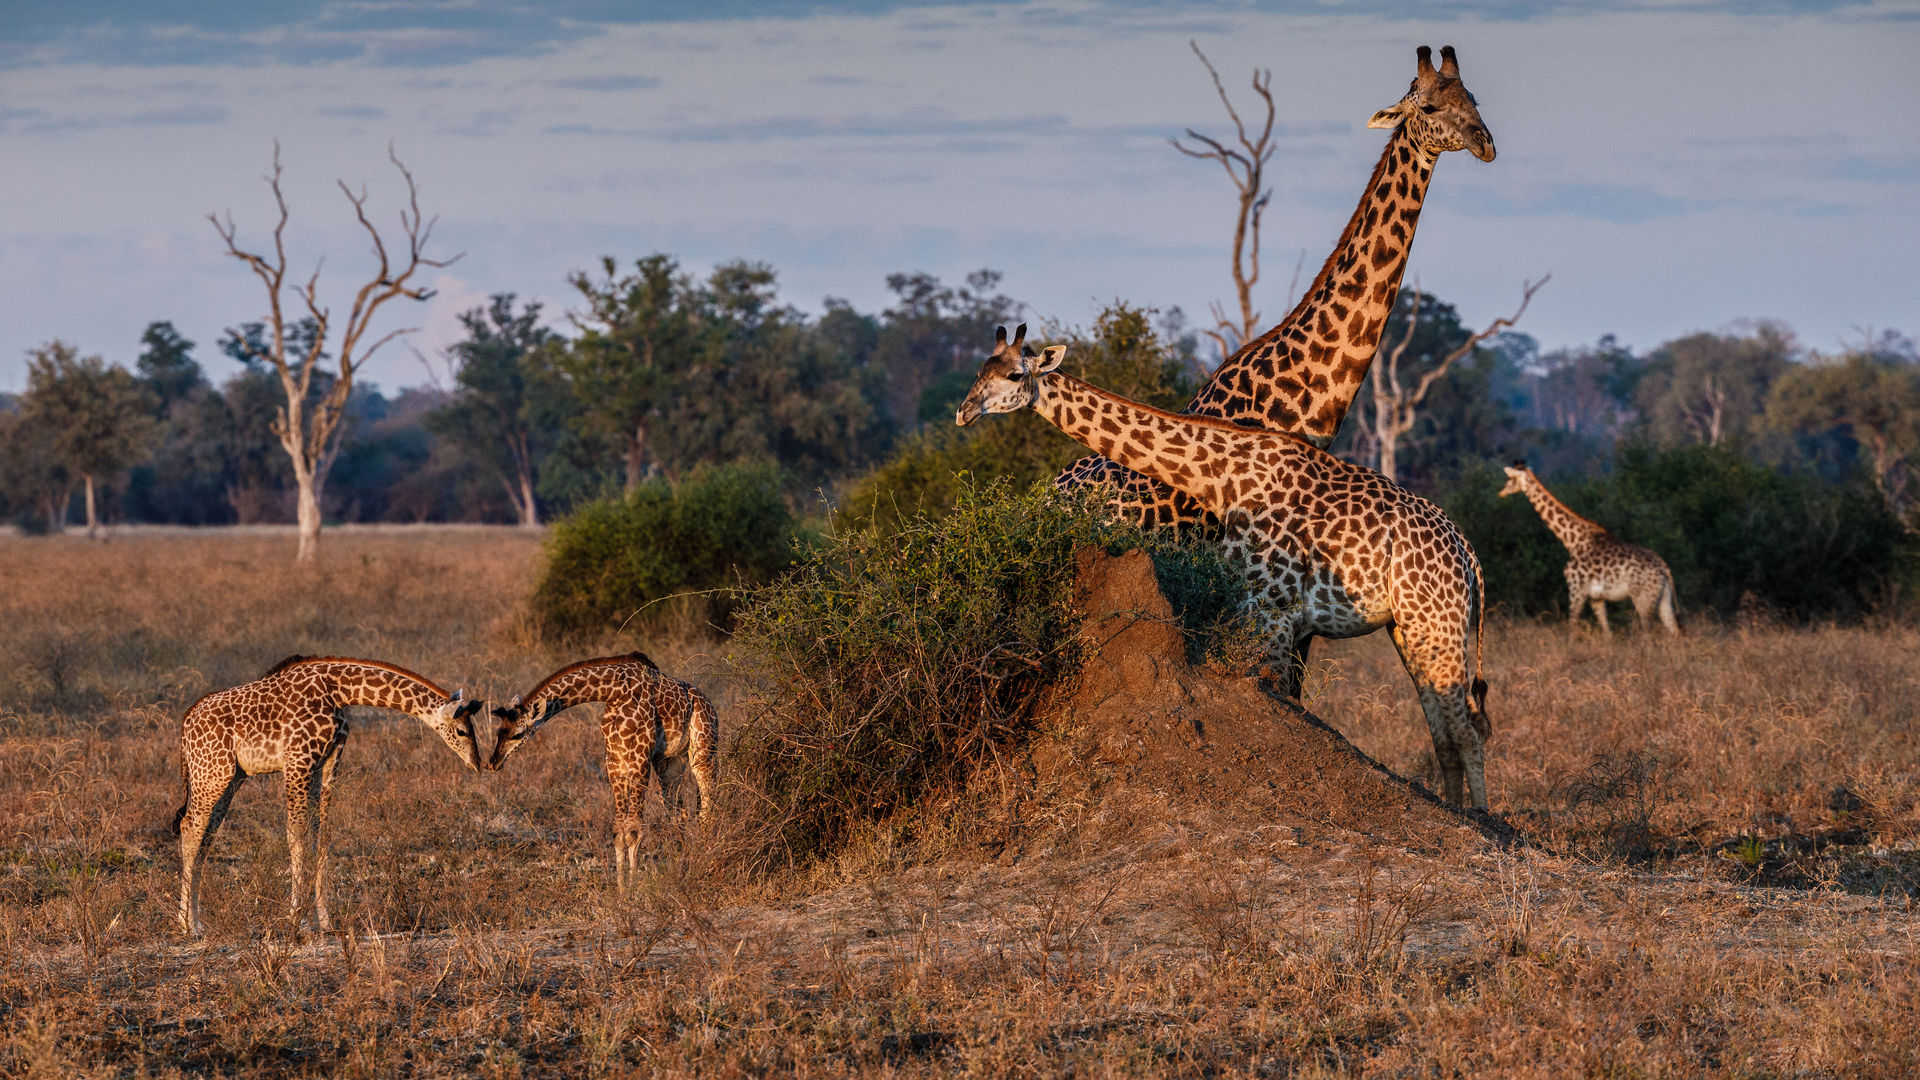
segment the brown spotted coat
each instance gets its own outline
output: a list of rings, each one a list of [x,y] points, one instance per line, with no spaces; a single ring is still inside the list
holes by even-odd
[[[507,756],[552,717],[576,704],[605,702],[601,718],[607,769],[614,802],[616,878],[623,889],[637,868],[643,799],[651,772],[658,772],[662,796],[670,810],[680,807],[680,783],[690,771],[696,783],[692,795],[698,817],[707,816],[713,799],[719,734],[717,715],[708,698],[696,687],[662,674],[648,657],[638,651],[629,655],[591,659],[571,664],[545,677],[532,691],[493,712],[500,720],[489,768],[498,771]]]
[[[182,721],[181,766],[186,798],[174,821],[180,836],[182,875],[179,921],[191,936],[203,933],[198,894],[206,851],[242,782],[249,776],[283,772],[291,872],[291,915],[297,927],[310,896],[320,929],[330,929],[324,884],[327,851],[321,838],[340,758],[350,730],[343,711],[350,706],[372,706],[404,712],[428,725],[472,770],[480,767],[471,716],[483,703],[463,700],[411,671],[377,661],[346,658],[291,656],[251,683],[205,695],[187,710]],[[308,848],[313,850],[311,890],[304,883]]]
[[[1672,575],[1664,559],[1648,549],[1614,539],[1606,528],[1572,511],[1551,493],[1523,461],[1506,468],[1507,482],[1499,495],[1525,494],[1548,527],[1570,552],[1564,572],[1569,591],[1569,626],[1577,626],[1583,610],[1590,606],[1603,633],[1611,637],[1606,607],[1607,601],[1632,600],[1639,629],[1644,629],[1649,615],[1656,612],[1667,633],[1678,633]]]
[[[1364,467],[1348,463],[1291,435],[1256,431],[1221,420],[1170,413],[1140,405],[1055,371],[1066,349],[1052,345],[1040,361],[1009,345],[1002,328],[999,346],[983,367],[956,419],[964,426],[985,412],[1010,412],[1030,405],[1065,434],[1107,457],[1189,496],[1221,522],[1224,547],[1242,561],[1270,644],[1270,661],[1284,669],[1309,634],[1343,639],[1388,628],[1421,700],[1448,800],[1486,807],[1483,742],[1488,734],[1477,645],[1485,599],[1480,567],[1469,543],[1439,508]],[[1468,644],[1477,643],[1471,668]]]

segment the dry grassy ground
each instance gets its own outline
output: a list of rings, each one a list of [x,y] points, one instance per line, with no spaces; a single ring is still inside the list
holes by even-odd
[[[519,613],[537,562],[537,541],[507,529],[330,532],[317,570],[292,571],[290,538],[224,533],[121,535],[109,543],[0,536],[0,1075],[533,1075],[803,1073],[1418,1075],[1908,1075],[1920,1070],[1920,969],[1914,942],[1920,748],[1912,731],[1920,642],[1907,627],[1691,629],[1684,640],[1567,638],[1563,628],[1502,623],[1490,633],[1493,801],[1532,846],[1447,845],[1412,851],[1340,828],[1224,830],[1141,819],[1122,832],[1054,830],[1044,842],[984,847],[960,828],[939,853],[882,835],[832,866],[747,879],[727,857],[743,812],[736,798],[709,835],[689,837],[662,822],[659,855],[644,887],[624,899],[610,891],[610,814],[593,723],[557,720],[496,777],[471,776],[416,723],[369,712],[356,720],[330,828],[335,912],[352,932],[297,937],[283,926],[286,856],[277,778],[250,782],[215,844],[205,896],[210,937],[189,945],[173,933],[178,858],[162,827],[178,803],[177,716],[201,692],[247,680],[291,651],[377,656],[485,696],[506,697],[568,658],[531,641]],[[1428,742],[1385,640],[1322,645],[1311,707],[1394,770],[1423,775]],[[724,649],[649,633],[607,644],[642,648],[730,705]]]

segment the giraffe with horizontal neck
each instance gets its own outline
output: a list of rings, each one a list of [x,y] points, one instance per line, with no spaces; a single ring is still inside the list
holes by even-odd
[[[325,894],[326,853],[322,833],[349,727],[343,711],[350,706],[382,707],[411,715],[432,729],[470,770],[480,769],[472,718],[483,702],[463,698],[406,669],[377,661],[337,657],[289,656],[253,682],[204,695],[182,717],[181,768],[186,797],[173,822],[180,835],[182,876],[179,921],[190,937],[203,934],[199,890],[207,848],[246,777],[283,772],[291,875],[291,916],[297,930],[310,898],[319,928],[331,929]],[[312,848],[312,878],[310,891],[305,878],[308,849]]]
[[[1494,142],[1462,81],[1454,48],[1443,47],[1441,67],[1434,69],[1429,46],[1418,48],[1416,76],[1400,102],[1373,115],[1368,126],[1392,131],[1356,208],[1331,254],[1288,317],[1223,361],[1183,412],[1294,435],[1323,450],[1331,444],[1371,366],[1402,280],[1422,205],[1436,162],[1443,153],[1464,149],[1486,163],[1495,159]],[[1103,457],[1088,457],[1073,464],[1055,480],[1058,487],[1104,484],[1112,489],[1114,513],[1145,526],[1212,526],[1203,508],[1181,493]]]
[[[642,808],[650,772],[658,772],[662,797],[670,811],[679,810],[681,782],[690,771],[696,784],[692,792],[698,819],[705,820],[713,801],[719,736],[717,715],[709,699],[696,687],[663,674],[645,654],[636,652],[627,655],[590,659],[567,665],[544,678],[528,693],[493,711],[499,723],[488,769],[497,771],[523,741],[556,715],[578,704],[605,702],[601,718],[607,772],[614,800],[616,881],[623,890],[638,869]]]
[[[1304,636],[1356,637],[1387,627],[1416,689],[1432,739],[1447,799],[1485,809],[1484,742],[1488,734],[1478,643],[1483,629],[1484,589],[1478,561],[1466,540],[1438,507],[1398,487],[1371,469],[1346,462],[1292,435],[1251,429],[1218,419],[1166,412],[1133,402],[1056,371],[1066,348],[1052,345],[1038,358],[1009,343],[1004,327],[955,419],[964,427],[983,414],[1032,408],[1066,434],[1104,456],[1188,496],[1222,523],[1224,547],[1242,562],[1274,658],[1292,655]]]
[[[1577,626],[1583,610],[1590,606],[1603,634],[1611,636],[1606,607],[1607,601],[1632,600],[1638,627],[1644,630],[1649,615],[1656,612],[1668,634],[1678,633],[1672,572],[1662,558],[1650,550],[1614,539],[1606,528],[1578,514],[1553,495],[1522,460],[1504,469],[1508,480],[1498,495],[1525,494],[1543,521],[1570,553],[1564,572],[1569,591],[1569,626]]]

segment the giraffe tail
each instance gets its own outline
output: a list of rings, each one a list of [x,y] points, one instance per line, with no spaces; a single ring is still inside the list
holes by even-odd
[[[1484,573],[1476,552],[1468,545],[1475,581],[1476,594],[1475,613],[1475,653],[1474,676],[1471,683],[1471,690],[1481,736],[1484,740],[1491,734],[1491,723],[1486,711],[1486,698],[1489,687],[1484,677],[1484,638],[1485,592]]]
[[[182,827],[190,802],[190,790],[185,753],[183,747],[180,767],[181,783],[183,791],[183,801],[173,817],[168,829],[169,835],[176,836],[180,835]]]

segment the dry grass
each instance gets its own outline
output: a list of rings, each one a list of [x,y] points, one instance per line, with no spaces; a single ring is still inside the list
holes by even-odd
[[[1493,801],[1540,846],[1512,851],[1404,852],[1346,832],[1210,831],[1145,823],[1121,846],[1062,841],[925,859],[878,836],[857,854],[807,873],[738,880],[712,836],[689,842],[666,824],[646,884],[624,899],[610,891],[610,814],[593,723],[554,723],[498,777],[472,777],[414,723],[370,713],[356,722],[331,829],[334,909],[351,933],[299,938],[282,927],[286,855],[275,779],[248,784],[215,845],[206,892],[209,939],[187,945],[172,932],[178,858],[161,826],[177,803],[177,715],[200,692],[246,680],[290,651],[378,655],[480,694],[504,698],[562,660],[529,637],[522,618],[538,545],[513,530],[349,530],[330,534],[317,571],[292,573],[285,538],[230,533],[126,535],[100,546],[72,538],[0,538],[0,1076],[275,1075],[1074,1074],[1908,1075],[1920,1068],[1912,871],[1916,837],[1915,632],[1904,628],[1693,630],[1677,649],[1658,639],[1568,640],[1558,627],[1499,625],[1491,633]],[[1427,740],[1385,640],[1329,645],[1315,709],[1392,768],[1425,772]],[[700,642],[631,638],[671,671],[700,680],[727,709],[726,661]]]

